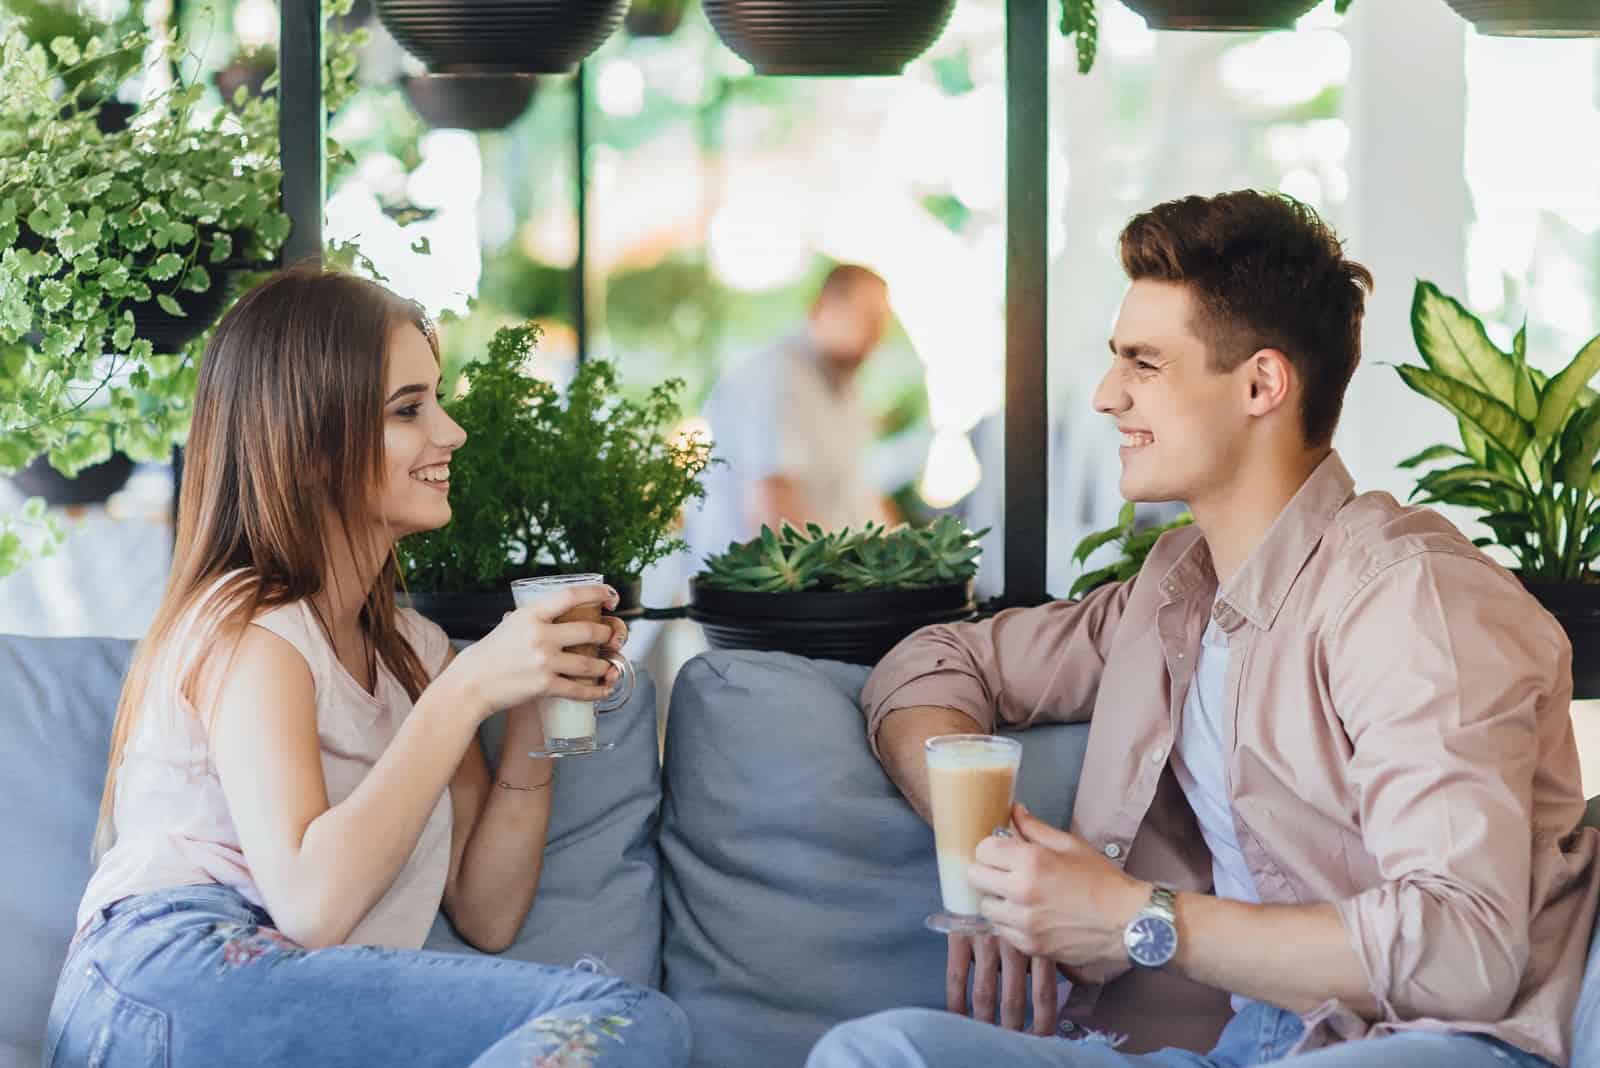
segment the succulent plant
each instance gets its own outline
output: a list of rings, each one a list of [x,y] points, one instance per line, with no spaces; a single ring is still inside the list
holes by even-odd
[[[777,534],[764,525],[760,536],[748,542],[731,544],[725,553],[708,558],[698,580],[708,587],[745,592],[860,591],[890,589],[914,589],[962,583],[974,577],[981,550],[977,542],[984,532],[971,533],[959,519],[947,515],[926,528],[900,527],[892,531],[870,522],[860,533],[847,529],[830,533],[811,523],[803,531],[786,523]]]

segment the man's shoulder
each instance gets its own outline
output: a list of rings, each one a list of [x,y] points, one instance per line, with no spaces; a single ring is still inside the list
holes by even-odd
[[[1319,570],[1328,578],[1338,575],[1344,580],[1333,583],[1345,604],[1363,591],[1383,587],[1386,579],[1403,582],[1415,579],[1415,571],[1427,572],[1442,582],[1466,582],[1485,590],[1496,589],[1532,600],[1514,576],[1477,546],[1447,518],[1429,507],[1404,505],[1387,492],[1371,492],[1354,496],[1335,516],[1324,539],[1325,566]]]

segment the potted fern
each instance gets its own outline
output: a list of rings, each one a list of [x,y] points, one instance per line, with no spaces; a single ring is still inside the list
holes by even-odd
[[[451,524],[407,539],[399,547],[407,601],[458,639],[473,640],[488,632],[512,606],[509,585],[514,579],[543,574],[598,572],[624,596],[618,615],[638,615],[639,576],[645,568],[686,546],[673,532],[684,504],[705,495],[699,477],[711,460],[709,442],[674,435],[683,383],[675,379],[656,387],[640,402],[622,397],[615,369],[601,360],[584,363],[564,394],[526,371],[540,331],[531,323],[498,329],[483,359],[466,367],[467,392],[446,405],[451,415],[468,432],[468,443],[451,461]]]
[[[1479,546],[1497,545],[1514,559],[1519,579],[1562,624],[1573,644],[1575,697],[1600,697],[1600,586],[1593,566],[1600,555],[1600,399],[1587,383],[1600,371],[1600,335],[1588,342],[1559,374],[1549,377],[1527,365],[1525,324],[1507,353],[1492,342],[1479,319],[1428,281],[1418,281],[1412,309],[1413,332],[1424,366],[1402,365],[1395,368],[1407,386],[1450,411],[1460,427],[1460,444],[1437,444],[1400,463],[1401,468],[1422,470],[1411,498],[1426,504],[1452,504],[1475,512],[1492,535],[1477,539]]]
[[[785,651],[814,658],[872,664],[918,627],[970,618],[976,613],[972,598],[982,533],[971,533],[959,519],[946,515],[925,529],[902,527],[891,530],[869,523],[863,531],[826,532],[812,523],[802,531],[787,524],[778,533],[764,526],[759,537],[707,559],[703,571],[691,581],[690,618],[700,623],[713,647]]]

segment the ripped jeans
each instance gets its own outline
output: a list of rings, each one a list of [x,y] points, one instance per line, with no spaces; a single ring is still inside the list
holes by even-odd
[[[1280,1064],[1291,1068],[1552,1068],[1548,1061],[1488,1037],[1461,1033],[1407,1033],[1334,1045],[1290,1058],[1286,1056],[1302,1035],[1302,1024],[1295,1014],[1258,1002],[1249,1002],[1229,1021],[1212,1052],[1204,1055],[1174,1048],[1141,1055],[1120,1052],[1100,1035],[1077,1041],[1020,1034],[945,1012],[925,1009],[893,1010],[840,1025],[823,1036],[806,1062],[809,1068],[961,1068],[987,1064],[1018,1068],[1243,1068]]]
[[[268,915],[228,888],[209,885],[169,889],[128,898],[97,912],[73,945],[58,983],[47,1032],[44,1066],[119,1066],[313,1065],[336,1068],[394,1064],[486,1068],[509,1066],[633,1068],[686,1065],[690,1047],[689,1028],[681,1010],[662,995],[608,975],[486,957],[352,946],[307,951],[272,928]]]

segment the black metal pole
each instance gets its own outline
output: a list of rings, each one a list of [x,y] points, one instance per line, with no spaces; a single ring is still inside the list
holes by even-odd
[[[1006,0],[1007,161],[1006,342],[1004,544],[1004,605],[1032,605],[1046,601],[1047,511],[1049,492],[1047,371],[1048,48],[1046,0]]]
[[[283,209],[291,220],[292,230],[280,254],[284,264],[321,259],[324,243],[326,111],[323,96],[324,41],[320,0],[280,0],[279,85]]]
[[[587,267],[588,252],[587,169],[588,135],[587,124],[587,64],[579,64],[574,81],[574,111],[575,190],[577,225],[577,247],[573,273],[573,312],[577,349],[577,359],[580,365],[588,358]]]

